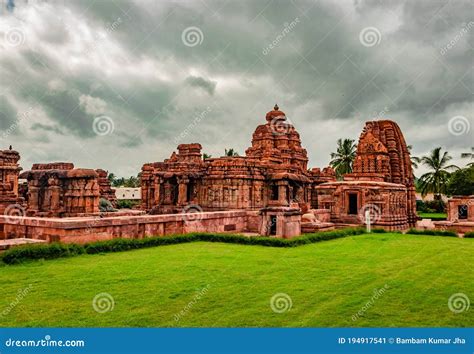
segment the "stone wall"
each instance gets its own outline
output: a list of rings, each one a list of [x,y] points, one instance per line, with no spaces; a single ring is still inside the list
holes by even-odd
[[[221,212],[192,213],[184,214],[156,215],[107,217],[62,218],[14,217],[0,216],[0,225],[4,225],[4,238],[25,238],[45,240],[49,242],[80,243],[85,243],[116,238],[141,238],[149,236],[159,236],[194,232],[239,233],[249,231],[254,231],[259,219],[255,212],[239,211],[225,211]]]
[[[20,156],[18,152],[11,150],[0,150],[0,214],[9,213],[16,213],[21,212],[23,201],[19,196],[18,191],[18,183],[19,173],[21,169],[18,163]]]

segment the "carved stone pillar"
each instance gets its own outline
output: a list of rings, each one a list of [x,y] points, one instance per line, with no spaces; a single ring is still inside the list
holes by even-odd
[[[161,191],[163,180],[161,177],[155,177],[154,182],[154,191],[153,202],[155,206],[160,205],[161,203],[162,196]]]
[[[279,205],[283,206],[287,206],[289,205],[288,198],[288,182],[286,181],[279,181],[277,182],[278,188],[278,199]]]
[[[180,177],[178,180],[178,205],[183,206],[187,205],[187,192],[189,180],[189,178],[185,177]]]

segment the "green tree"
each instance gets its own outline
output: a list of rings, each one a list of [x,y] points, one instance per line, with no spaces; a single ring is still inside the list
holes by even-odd
[[[416,169],[418,168],[420,163],[421,163],[421,158],[415,156],[411,156],[412,145],[408,145],[407,147],[410,154],[410,157],[412,165],[413,168]]]
[[[474,164],[469,167],[464,168],[453,172],[449,180],[447,187],[447,193],[450,195],[474,195]]]
[[[470,160],[474,160],[474,147],[471,147],[471,152],[462,153],[461,156],[461,158],[469,158]],[[474,161],[472,161],[467,164],[468,167],[474,166]]]
[[[239,156],[238,152],[236,151],[232,148],[228,149],[225,149],[225,156],[230,157],[234,157]]]
[[[354,140],[345,138],[344,140],[340,139],[337,140],[337,148],[336,152],[331,153],[331,158],[330,165],[335,171],[338,178],[339,178],[344,174],[352,172],[352,167],[353,161],[356,155],[356,149],[357,147]]]
[[[203,159],[205,159],[203,160],[208,159],[212,157],[212,155],[205,153],[203,153]]]
[[[433,193],[436,200],[441,200],[441,194],[446,194],[448,181],[451,173],[448,171],[458,169],[457,165],[447,165],[452,158],[446,150],[443,154],[441,151],[442,147],[437,147],[431,151],[429,155],[421,157],[420,161],[424,166],[428,167],[430,171],[422,175],[419,180],[421,193],[424,196],[429,193]]]

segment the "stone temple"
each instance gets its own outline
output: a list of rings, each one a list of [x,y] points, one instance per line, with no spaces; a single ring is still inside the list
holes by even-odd
[[[295,128],[276,104],[255,129],[250,146],[242,156],[203,159],[201,144],[180,144],[167,160],[143,164],[141,175],[142,202],[137,210],[115,211],[99,211],[99,199],[106,199],[114,206],[116,200],[105,170],[76,168],[70,163],[35,164],[30,170],[20,174],[19,153],[11,150],[0,151],[0,207],[4,215],[0,217],[0,238],[24,238],[41,240],[82,243],[119,237],[136,238],[192,232],[234,232],[290,238],[306,232],[314,232],[342,227],[362,225],[368,221],[375,227],[403,230],[415,226],[417,220],[414,181],[409,152],[401,130],[395,122],[387,120],[367,122],[360,136],[352,172],[337,180],[332,167],[308,169],[308,155]],[[18,176],[26,180],[26,184],[19,187]],[[10,213],[11,205],[23,212]]]

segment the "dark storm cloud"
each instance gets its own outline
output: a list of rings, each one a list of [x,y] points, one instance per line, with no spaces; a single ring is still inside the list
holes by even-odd
[[[447,131],[448,119],[460,115],[472,120],[473,98],[472,48],[474,44],[473,3],[468,1],[268,1],[247,1],[231,2],[206,0],[205,2],[110,1],[36,2],[15,8],[15,15],[22,20],[16,24],[11,16],[7,25],[23,29],[24,43],[11,49],[4,41],[1,47],[7,49],[0,54],[0,93],[15,100],[3,98],[1,129],[9,128],[17,112],[32,104],[39,106],[30,120],[30,131],[45,153],[57,157],[56,145],[58,140],[70,136],[68,153],[74,157],[93,156],[110,169],[128,169],[124,158],[132,159],[136,170],[142,162],[167,157],[174,148],[176,139],[203,142],[208,153],[219,155],[227,146],[245,151],[254,127],[262,122],[265,113],[277,101],[299,129],[313,165],[326,164],[335,141],[344,134],[356,139],[365,121],[376,117],[396,119],[418,155],[438,145],[443,145],[458,153],[471,143],[471,135],[454,136]],[[115,126],[111,139],[97,137],[92,127],[94,119],[102,115],[109,116]],[[364,46],[359,35],[366,28],[375,28],[380,35],[375,45]],[[197,27],[198,44],[185,43],[183,32]],[[206,111],[206,116],[194,125],[195,117]],[[0,37],[4,38],[5,28],[0,28]]]
[[[190,85],[194,87],[197,87],[202,89],[210,95],[213,95],[215,91],[216,85],[217,83],[214,81],[207,80],[201,77],[192,76],[188,76],[185,81]]]

